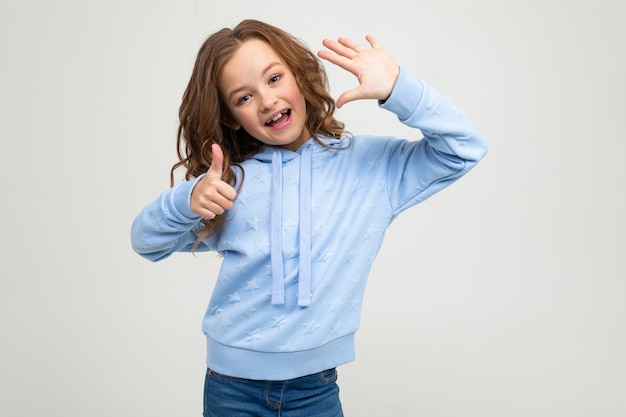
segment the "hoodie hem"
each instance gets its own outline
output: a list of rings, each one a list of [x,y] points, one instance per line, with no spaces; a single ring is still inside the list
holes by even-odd
[[[256,380],[288,380],[323,371],[353,361],[355,357],[354,350],[354,334],[349,334],[316,348],[302,351],[280,352],[264,352],[250,350],[224,345],[214,340],[209,336],[207,340],[207,355],[206,362],[208,367],[216,372],[233,377]]]

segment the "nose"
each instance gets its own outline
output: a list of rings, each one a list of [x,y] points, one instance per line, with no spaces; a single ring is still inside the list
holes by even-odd
[[[274,94],[270,91],[266,91],[268,92],[263,93],[261,97],[260,103],[261,103],[260,107],[262,112],[267,112],[273,109],[275,106],[278,100],[275,94]]]

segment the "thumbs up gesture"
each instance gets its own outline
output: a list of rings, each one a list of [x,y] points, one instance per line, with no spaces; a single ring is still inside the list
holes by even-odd
[[[191,200],[191,210],[196,214],[206,219],[213,219],[217,216],[223,214],[225,210],[232,208],[233,202],[237,194],[235,189],[229,184],[222,180],[223,164],[223,153],[221,147],[217,144],[212,144],[213,157],[211,165],[206,174],[196,185],[192,191]]]

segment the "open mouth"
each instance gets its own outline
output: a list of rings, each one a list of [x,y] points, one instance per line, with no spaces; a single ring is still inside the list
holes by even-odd
[[[266,126],[273,127],[281,125],[281,124],[286,122],[291,113],[291,109],[288,109],[281,112],[276,115],[271,119],[267,120],[265,123]],[[284,116],[288,116],[285,119]]]

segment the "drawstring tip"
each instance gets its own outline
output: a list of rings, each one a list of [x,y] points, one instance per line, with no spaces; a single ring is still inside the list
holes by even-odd
[[[284,295],[282,294],[275,294],[273,295],[272,296],[272,301],[271,299],[272,304],[277,305],[284,304]]]
[[[298,306],[302,307],[306,307],[310,305],[310,303],[311,303],[309,298],[304,298],[306,299],[299,298],[298,301]]]

